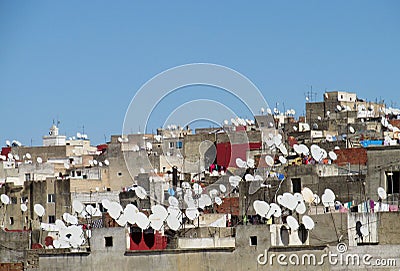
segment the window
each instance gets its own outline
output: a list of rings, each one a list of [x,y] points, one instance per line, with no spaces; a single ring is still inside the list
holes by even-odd
[[[9,219],[9,224],[12,225],[14,224],[14,219],[15,218],[11,217]]]
[[[17,197],[11,197],[11,201],[10,199],[11,203],[12,204],[17,204]]]
[[[53,194],[48,194],[48,203],[55,203],[55,195]]]
[[[31,174],[30,173],[26,173],[25,176],[25,181],[30,181],[31,179]]]
[[[52,224],[55,223],[55,219],[56,220],[54,215],[49,215],[48,218],[48,223]]]
[[[293,191],[291,192],[296,193],[301,193],[301,179],[299,178],[293,178],[292,181],[292,185]]]
[[[393,172],[389,171],[391,172],[386,172],[387,186],[387,193],[390,194],[399,193],[400,189],[399,182],[400,184],[400,172]]]
[[[175,144],[175,142],[169,142],[169,147],[170,149],[174,148]]]
[[[176,145],[177,150],[178,149],[182,149],[183,144],[182,141],[178,141]]]
[[[250,246],[257,246],[257,236],[250,236]]]
[[[112,247],[113,245],[113,237],[111,236],[103,238],[105,239],[105,247]]]

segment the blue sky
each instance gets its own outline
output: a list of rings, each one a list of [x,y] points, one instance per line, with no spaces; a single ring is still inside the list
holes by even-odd
[[[61,133],[71,136],[84,128],[94,143],[101,143],[111,135],[121,133],[125,112],[136,91],[148,80],[160,72],[178,65],[197,62],[210,62],[230,67],[245,75],[257,85],[271,106],[279,102],[281,109],[293,108],[300,114],[304,109],[304,94],[312,85],[320,100],[324,91],[337,89],[357,92],[360,97],[372,100],[383,98],[388,105],[395,103],[399,108],[400,72],[400,1],[260,1],[249,4],[217,1],[166,1],[155,4],[120,1],[112,4],[108,1],[0,1],[0,84],[2,125],[0,131],[0,142],[3,146],[5,139],[16,139],[27,145],[41,145],[41,135],[47,134],[53,120],[59,119]],[[182,102],[192,99],[213,97],[213,90],[198,87],[160,104],[153,114],[152,128],[158,127],[161,119]],[[241,105],[220,93],[218,97],[235,107]],[[243,116],[250,117],[244,108]]]

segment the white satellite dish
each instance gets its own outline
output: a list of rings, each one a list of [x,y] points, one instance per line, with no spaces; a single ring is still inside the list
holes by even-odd
[[[111,202],[108,211],[109,215],[114,219],[118,219],[119,216],[123,213],[123,209],[121,205],[117,202]]]
[[[189,220],[194,220],[199,216],[199,212],[197,208],[187,208],[185,212],[186,215]]]
[[[334,161],[337,160],[337,155],[334,151],[330,151],[329,154],[329,158]]]
[[[307,146],[303,144],[300,144],[299,146],[299,150],[300,149],[302,154],[307,155],[309,154],[309,150]]]
[[[295,230],[294,231],[298,230],[299,226],[299,224],[297,220],[292,216],[288,216],[286,219],[287,223],[291,230]]]
[[[279,161],[282,163],[280,164],[284,164],[283,165],[287,163],[287,159],[283,156],[279,156]]]
[[[41,157],[37,157],[36,161],[37,159],[37,163],[41,164],[43,161]]]
[[[142,187],[141,186],[137,186],[136,188],[135,186],[135,192],[137,196],[141,199],[145,199],[147,195],[147,194],[146,190]]]
[[[254,181],[254,176],[250,174],[246,174],[245,176],[245,180],[248,181]]]
[[[43,206],[40,204],[35,204],[34,207],[34,211],[36,214],[37,215],[40,217],[41,217],[45,214],[45,210]]]
[[[360,229],[361,234],[364,236],[364,237],[369,235],[369,231],[367,226],[366,225],[362,225]]]
[[[253,207],[256,213],[262,217],[266,217],[270,208],[269,204],[264,201],[259,200],[255,200],[253,203]]]
[[[217,205],[221,205],[223,203],[221,198],[217,196],[217,197],[214,198],[214,200]]]
[[[349,128],[350,133],[353,134],[355,133],[355,129],[351,126]]]
[[[193,186],[193,191],[196,195],[200,195],[201,194],[203,190],[200,184],[196,183],[194,183]]]
[[[316,205],[318,205],[321,201],[320,197],[318,196],[320,195],[314,194],[314,198],[312,203]]]
[[[148,228],[148,227],[150,223],[150,222],[148,218],[144,213],[140,212],[138,214],[137,212],[136,218],[136,222],[137,226],[143,230]]]
[[[72,202],[72,206],[73,210],[79,214],[83,211],[85,207],[79,200],[75,199]],[[87,205],[90,206],[92,205]]]
[[[293,126],[293,130],[296,132],[298,130],[297,126]]]
[[[171,207],[172,206],[179,206],[179,202],[177,198],[173,196],[170,196],[168,199],[168,201]]]
[[[306,215],[305,214],[302,218],[302,222],[304,226],[307,230],[312,230],[314,228],[315,224],[311,217],[310,217]]]
[[[11,144],[12,143],[8,140],[5,141],[7,147],[9,147]]]
[[[307,187],[304,187],[301,192],[302,195],[305,202],[310,203],[312,203],[314,199],[314,196],[312,190]]]
[[[27,210],[28,209],[26,204],[22,203],[20,207],[22,212],[26,212]]]
[[[180,221],[176,217],[172,216],[168,216],[167,221],[166,219],[167,224],[170,229],[175,231],[179,230],[179,229],[181,225]]]
[[[254,159],[249,158],[247,162],[247,166],[251,168],[253,168],[255,166],[255,162]]]
[[[229,182],[232,187],[238,187],[241,180],[241,177],[239,176],[230,176],[229,178]]]
[[[271,156],[267,155],[266,157],[265,155],[265,160],[267,165],[271,167],[274,165],[274,160]]]
[[[382,187],[378,187],[377,191],[378,193],[379,198],[383,200],[385,200],[387,198],[387,194],[384,188]]]
[[[343,108],[339,105],[336,106],[337,111],[339,111],[339,113],[342,109]]]
[[[102,199],[101,202],[103,207],[108,210],[111,204],[111,202],[107,199]]]
[[[236,158],[236,165],[240,168],[245,168],[247,165],[247,163],[240,158]]]
[[[272,215],[277,218],[281,216],[282,212],[281,208],[275,203],[271,203],[270,206],[270,208],[266,216],[267,220],[268,218],[269,220]]]
[[[10,202],[10,198],[5,194],[1,194],[0,198],[2,203],[5,205],[9,204]]]
[[[281,146],[280,144],[278,148],[285,157],[286,155],[287,157],[288,153],[286,146],[283,144],[281,144]]]
[[[116,222],[119,226],[124,227],[127,223],[128,222],[127,218],[123,212],[117,219],[115,219]]]
[[[161,218],[159,215],[155,214],[151,214],[149,217],[150,227],[154,229],[155,230],[159,231],[164,225],[164,220],[167,218]]]
[[[66,225],[65,224],[62,220],[58,219],[55,221],[55,223],[56,227],[60,230],[66,229]]]
[[[106,166],[110,166],[108,165],[110,164],[108,159],[106,159],[105,161],[104,159],[104,163]]]
[[[156,215],[158,217],[164,221],[167,217],[168,216],[168,212],[162,205],[158,204],[151,207],[151,209],[152,213]]]
[[[229,124],[229,121],[228,120],[224,120],[224,124],[227,125]]]
[[[325,191],[321,198],[321,200],[324,206],[327,207],[332,207],[334,206],[335,196],[332,190],[328,189],[325,189]]]
[[[221,184],[220,183],[219,188],[222,193],[225,193],[226,191],[226,189],[225,185]]]

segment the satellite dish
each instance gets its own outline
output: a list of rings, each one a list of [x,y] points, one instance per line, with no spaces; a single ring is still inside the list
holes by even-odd
[[[255,163],[254,159],[249,158],[247,162],[247,166],[251,168],[253,168],[255,164]]]
[[[225,185],[221,184],[220,183],[219,188],[222,193],[225,193],[226,191],[226,189]]]
[[[299,226],[299,224],[297,220],[292,216],[288,216],[286,219],[287,223],[291,230],[295,230],[294,231],[298,230]]]
[[[168,214],[168,211],[162,205],[158,204],[151,207],[151,212],[163,221],[167,218]]]
[[[179,229],[181,225],[180,221],[176,217],[172,216],[168,216],[167,221],[166,219],[167,224],[170,229],[175,231],[179,230]]]
[[[40,204],[35,204],[34,207],[34,211],[36,214],[37,215],[40,217],[41,217],[45,214],[45,210],[43,206]]]
[[[229,178],[229,182],[232,187],[238,187],[241,180],[241,177],[239,176],[230,176]]]
[[[320,195],[314,194],[314,198],[312,203],[316,205],[318,205],[321,201],[320,197],[318,196]]]
[[[287,157],[288,153],[287,149],[284,144],[281,144],[281,146],[280,144],[278,148],[285,157],[286,155]]]
[[[148,218],[144,213],[140,212],[138,214],[137,212],[136,218],[136,222],[137,226],[143,230],[148,228],[150,222]]]
[[[224,124],[227,125],[229,124],[228,120],[224,120]]]
[[[141,199],[145,199],[147,195],[147,194],[146,190],[142,187],[141,186],[137,186],[136,188],[135,186],[135,192],[137,196]]]
[[[314,196],[312,191],[308,187],[304,187],[301,192],[302,195],[305,202],[310,203],[312,203],[314,199]]]
[[[350,133],[354,134],[355,133],[355,129],[351,126],[349,128]]]
[[[236,165],[240,168],[245,168],[247,165],[247,163],[240,158],[236,158]]]
[[[383,200],[385,200],[387,198],[387,194],[384,188],[382,187],[378,187],[377,191],[378,193],[379,198]]]
[[[281,163],[282,164],[286,164],[287,163],[287,159],[285,157],[281,156],[279,156],[279,160]]]
[[[264,113],[265,111],[264,107],[261,107],[260,111],[261,109],[261,113]]]
[[[329,189],[325,189],[324,193],[321,198],[322,202],[325,207],[332,207],[334,206],[335,196],[332,190]]]
[[[102,199],[101,202],[103,207],[108,210],[111,205],[111,202],[107,199]]]
[[[78,200],[74,199],[72,202],[72,207],[74,211],[80,214],[84,210],[85,206]],[[87,205],[90,206],[92,205]]]
[[[199,216],[199,212],[197,208],[187,208],[185,213],[187,218],[190,220],[194,220]]]
[[[274,165],[274,160],[271,156],[267,155],[266,157],[265,155],[265,160],[267,165],[271,167]]]
[[[122,227],[124,227],[127,223],[127,221],[128,223],[127,218],[123,212],[119,217],[115,220],[118,225]]]
[[[2,203],[5,205],[9,204],[10,202],[10,198],[5,194],[1,194],[0,198]]]
[[[179,206],[179,202],[177,198],[173,196],[170,196],[168,199],[168,201],[171,207],[172,206]]]
[[[28,209],[26,204],[22,203],[20,207],[22,212],[26,212],[27,210]]]
[[[259,200],[255,200],[253,203],[253,207],[257,214],[261,216],[262,217],[266,217],[270,208],[270,205],[264,201]]]
[[[299,129],[295,126],[293,126],[293,130],[296,131]]]
[[[272,110],[269,108],[267,108],[267,114],[271,115],[272,114]]]
[[[302,218],[302,222],[304,226],[307,230],[311,230],[313,229],[315,225],[314,222],[311,217],[310,217],[306,215],[305,214]]]
[[[282,212],[281,208],[275,203],[271,203],[270,206],[269,210],[266,216],[267,219],[270,219],[272,215],[277,218],[281,216]]]
[[[121,205],[117,202],[111,202],[109,206],[108,211],[109,215],[114,219],[118,219],[121,214],[123,213],[123,209]]]
[[[339,111],[339,113],[342,109],[343,108],[339,105],[336,106],[337,111]]]
[[[254,176],[250,174],[246,174],[245,176],[245,180],[248,181],[254,181]]]
[[[36,161],[37,159],[37,163],[41,164],[43,161],[41,157],[37,157]]]
[[[58,219],[55,221],[55,223],[56,227],[60,230],[66,229],[66,226],[62,220]]]
[[[221,205],[223,203],[221,198],[217,196],[217,197],[214,198],[214,200],[217,205]]]
[[[11,144],[12,143],[8,140],[5,141],[7,147],[9,147]]]
[[[309,150],[307,146],[303,144],[300,144],[299,146],[299,150],[300,149],[302,154],[307,155],[309,154]]]
[[[334,151],[330,151],[329,154],[329,158],[334,161],[335,160],[337,160],[337,156],[335,152]]]
[[[361,234],[364,236],[364,237],[369,235],[369,231],[367,227],[365,226],[367,225],[362,225],[360,229]]]

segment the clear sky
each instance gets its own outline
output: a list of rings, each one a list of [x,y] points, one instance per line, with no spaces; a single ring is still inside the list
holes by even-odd
[[[210,62],[230,67],[245,75],[257,85],[271,106],[278,102],[281,109],[293,108],[299,113],[304,111],[305,93],[313,86],[319,100],[325,90],[344,90],[357,92],[359,97],[370,100],[385,99],[386,104],[400,106],[400,1],[255,1],[250,3],[227,1],[163,1],[151,5],[146,1],[61,1],[10,1],[0,0],[0,93],[2,124],[0,130],[0,145],[7,139],[16,139],[27,145],[41,145],[41,136],[46,134],[53,120],[60,120],[60,132],[70,137],[85,126],[85,131],[95,144],[109,140],[111,134],[121,134],[125,112],[136,91],[148,80],[160,72],[178,65],[197,62]],[[182,101],[213,95],[213,90],[207,89],[199,96],[199,86],[160,105],[154,114],[153,129],[161,125],[156,121],[168,113]],[[250,117],[244,109],[243,116]]]

